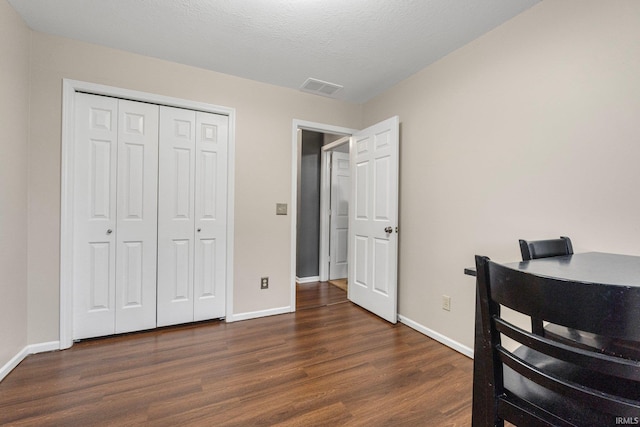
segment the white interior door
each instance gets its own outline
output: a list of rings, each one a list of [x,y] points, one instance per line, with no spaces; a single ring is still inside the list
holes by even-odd
[[[196,111],[161,106],[160,111],[159,164],[160,173],[158,183],[158,258],[157,299],[157,325],[164,326],[193,321],[194,234],[195,219],[194,210],[195,187]]]
[[[228,138],[228,117],[210,113],[196,112],[196,157],[195,206],[195,228],[194,309],[193,321],[197,321],[221,317],[225,316],[226,261],[227,199],[227,160]]]
[[[350,142],[351,174],[352,186],[350,212],[349,278],[348,299],[392,323],[397,323],[397,257],[398,237],[397,232],[398,220],[399,118],[396,116],[361,131],[353,135]]]
[[[118,100],[111,98],[78,93],[75,100],[74,196],[74,242],[73,247],[74,319],[73,338],[76,339],[113,334],[115,330],[115,280],[116,222],[117,132]]]
[[[329,280],[346,278],[348,275],[348,241],[349,213],[350,173],[349,154],[335,151],[331,153],[331,203],[330,234],[330,257]]]
[[[157,188],[158,166],[158,124],[159,106],[151,104],[124,100],[118,100],[117,206],[116,243],[116,300],[115,333],[121,333],[152,328],[156,327],[156,265],[157,243]]]

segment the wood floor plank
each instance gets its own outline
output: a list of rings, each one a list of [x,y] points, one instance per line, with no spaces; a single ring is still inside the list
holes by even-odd
[[[345,289],[341,289],[326,282],[316,282],[312,283],[301,284],[297,286],[296,301],[296,307],[298,310],[345,302],[347,299],[347,293]]]
[[[263,426],[383,426],[470,426],[471,414],[472,360],[401,324],[393,325],[346,301],[346,293],[334,286],[319,283],[304,286],[296,313],[232,323],[212,321],[76,343],[71,349],[29,356],[0,383],[0,425],[40,426],[44,425]]]

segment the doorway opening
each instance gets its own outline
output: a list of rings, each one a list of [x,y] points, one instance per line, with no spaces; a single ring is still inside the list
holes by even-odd
[[[391,323],[396,323],[398,319],[397,308],[398,227],[399,165],[400,119],[397,115],[360,130],[334,130],[339,128],[331,127],[294,120],[293,126],[292,171],[292,217],[291,270],[291,311],[295,311],[297,255],[298,183],[298,156],[302,149],[302,129],[345,135],[350,135],[350,170],[352,174],[349,210],[349,232],[348,267],[349,275],[348,300],[364,308]]]
[[[291,308],[296,311],[296,298],[298,286],[328,281],[332,270],[334,270],[334,277],[338,277],[346,282],[347,275],[346,258],[347,229],[348,221],[348,205],[349,183],[341,178],[346,189],[341,196],[342,204],[340,212],[344,214],[344,225],[339,232],[334,232],[334,239],[337,234],[345,237],[344,248],[332,258],[343,260],[342,272],[332,269],[331,256],[331,214],[339,209],[331,208],[331,163],[336,152],[336,160],[340,155],[348,173],[348,163],[349,136],[355,131],[351,129],[294,120],[293,133],[293,164],[292,237]]]
[[[347,249],[349,178],[349,150],[348,143],[349,137],[306,130],[301,130],[300,165],[298,187],[296,279],[297,283],[347,279]]]

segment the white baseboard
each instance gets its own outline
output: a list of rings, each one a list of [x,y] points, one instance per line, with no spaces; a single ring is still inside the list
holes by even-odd
[[[296,283],[301,284],[316,282],[318,282],[320,281],[320,277],[319,276],[315,276],[300,278],[296,276]]]
[[[290,306],[285,306],[287,307],[283,307],[265,310],[235,314],[231,316],[227,316],[226,321],[231,322],[246,320],[275,315],[290,313],[292,310]]]
[[[28,346],[24,348],[4,365],[0,370],[0,382],[28,355]]]
[[[60,348],[60,341],[52,341],[49,342],[34,344],[27,346],[28,350],[28,354],[34,354],[52,351],[59,350]]]
[[[455,350],[468,357],[473,359],[473,349],[470,348],[422,325],[401,315],[398,315],[400,322],[421,333]]]
[[[28,345],[24,348],[3,366],[0,369],[0,382],[28,356],[28,355],[56,350],[59,350],[60,346],[59,341],[50,342]]]

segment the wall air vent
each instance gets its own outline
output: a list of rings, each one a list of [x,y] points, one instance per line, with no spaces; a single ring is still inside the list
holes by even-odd
[[[328,97],[333,97],[336,92],[343,88],[343,86],[327,82],[312,78],[308,78],[300,88],[302,91]]]

